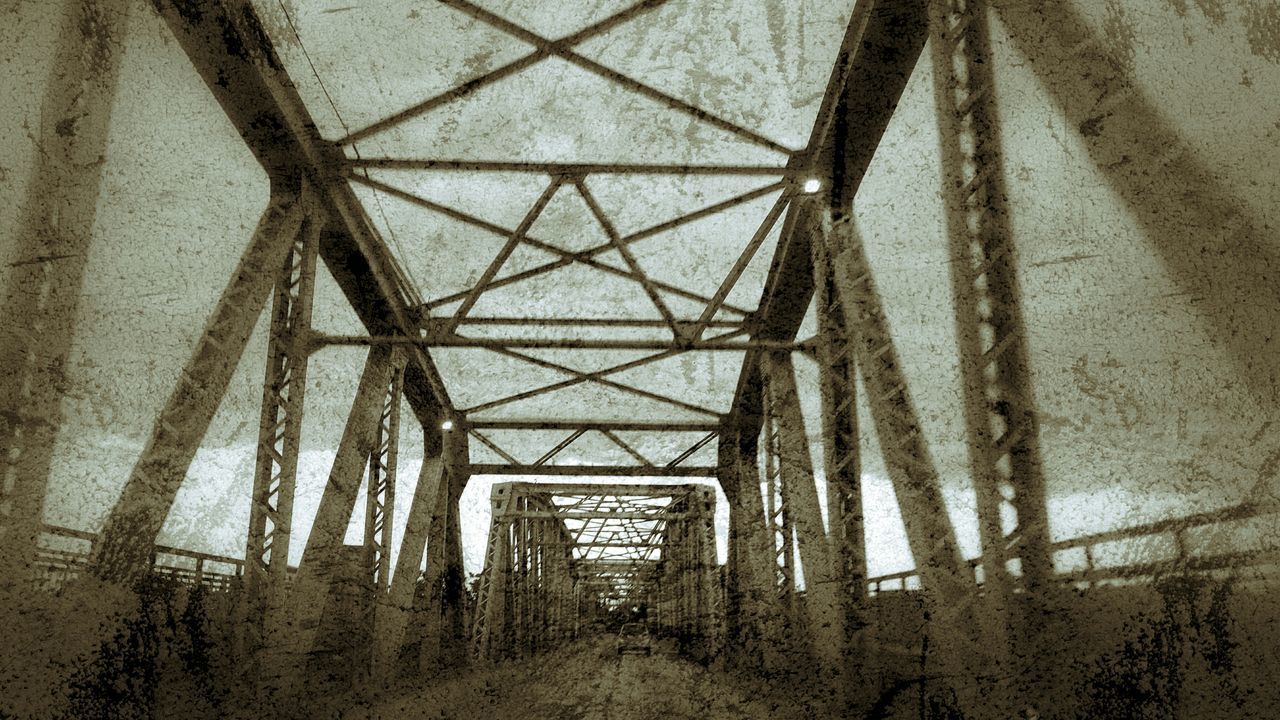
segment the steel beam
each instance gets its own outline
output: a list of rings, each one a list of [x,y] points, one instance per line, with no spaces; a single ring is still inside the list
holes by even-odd
[[[499,649],[499,634],[505,626],[507,587],[510,581],[511,569],[511,524],[506,515],[512,510],[516,494],[501,485],[495,485],[491,495],[491,524],[486,549],[485,565],[480,578],[471,641],[472,656],[479,660],[492,660]]]
[[[87,0],[66,4],[50,74],[41,101],[39,126],[33,141],[38,151],[16,228],[16,240],[4,264],[6,277],[0,309],[0,590],[11,588],[21,592],[32,566],[43,521],[43,508],[56,440],[62,420],[61,399],[66,390],[65,372],[72,344],[98,200],[110,118],[128,22],[128,3],[123,0]]]
[[[984,597],[991,610],[990,642],[992,651],[1005,663],[1019,657],[1019,667],[1005,673],[1025,679],[1043,650],[1036,638],[1044,621],[1043,607],[1027,607],[1021,621],[1015,620],[1015,596],[1009,565],[1016,563],[1027,600],[1040,602],[1053,573],[1038,426],[1031,387],[1026,334],[1022,315],[1016,257],[1003,182],[1004,171],[996,109],[986,2],[979,0],[948,0],[932,3],[931,36],[938,124],[942,143],[951,275],[965,404],[965,417],[982,546]],[[1003,525],[1008,510],[1014,515],[1013,530],[1006,535]]]
[[[376,437],[393,371],[392,353],[384,348],[372,348],[369,353],[334,461],[297,571],[292,582],[287,612],[274,620],[289,631],[277,634],[279,640],[267,646],[267,692],[272,703],[291,703],[297,698],[306,656],[312,649],[329,589],[333,568],[344,539],[349,520],[354,512],[365,469],[376,444]]]
[[[443,481],[444,463],[438,429],[433,426],[424,429],[426,438],[424,455],[418,480],[411,502],[386,602],[378,611],[382,617],[376,619],[373,676],[376,681],[383,682],[391,677],[394,664],[401,650],[410,641],[407,631],[411,624],[411,616],[415,613],[414,596],[429,538],[438,524],[443,525],[443,512],[438,522],[433,515],[442,495],[447,495],[447,484]]]
[[[792,161],[816,178],[830,178],[850,204],[900,98],[928,35],[926,0],[872,0],[856,3],[806,149]],[[822,225],[811,204],[793,202],[786,216],[756,317],[757,327],[753,339],[783,341],[794,338],[814,293],[810,243]],[[763,351],[748,351],[730,412],[730,425],[742,426],[750,436],[760,431],[762,396],[759,358]],[[835,115],[844,108],[844,162],[833,176],[831,159],[837,139]]]
[[[456,547],[458,541],[458,500],[467,481],[467,435],[455,429],[443,434],[442,474],[439,488],[434,497],[430,529],[427,540],[427,558],[423,580],[425,587],[425,607],[421,608],[424,618],[418,661],[419,672],[428,673],[455,659],[458,642],[456,622],[460,621],[460,604],[462,599],[460,546]]]
[[[392,518],[394,514],[396,475],[398,460],[399,423],[403,367],[398,356],[393,356],[390,382],[385,389],[380,418],[375,427],[375,436],[368,463],[364,534],[365,561],[368,579],[376,594],[384,594],[389,588]]]
[[[445,532],[444,573],[442,585],[442,631],[440,637],[440,656],[443,662],[450,666],[458,666],[466,663],[468,656],[468,628],[466,624],[468,598],[465,585],[466,580],[463,556],[461,530],[462,522],[460,499],[470,477],[470,471],[466,461],[468,454],[466,434],[459,433],[449,436],[453,442],[451,456],[459,459],[452,463],[448,476],[449,488],[445,518]]]
[[[533,510],[513,511],[510,517],[527,519],[550,518],[555,518],[567,520],[643,520],[656,521],[679,520],[687,518],[684,513],[664,510],[652,513],[632,512],[584,511]],[[579,547],[600,546],[607,545],[607,543],[573,543]]]
[[[323,140],[272,45],[252,4],[239,0],[209,0],[197,3],[174,0],[151,0],[212,94],[271,179],[309,177],[317,188],[330,223],[320,245],[320,255],[362,323],[373,333],[407,332],[414,326],[409,307],[421,304],[396,266],[391,254],[370,226],[354,194],[342,174],[346,160],[340,148]],[[414,351],[406,368],[405,394],[420,422],[427,424],[449,405],[448,396],[428,355]]]
[[[804,609],[807,615],[808,647],[827,672],[838,675],[842,667],[844,631],[840,583],[823,523],[812,461],[791,359],[787,354],[778,353],[765,356],[765,369],[768,415],[775,424],[778,437],[777,449],[782,498],[788,510],[788,517],[795,530],[795,538],[805,583]]]
[[[399,622],[391,617],[395,611],[391,605],[390,588],[392,532],[396,494],[403,373],[403,358],[397,355],[392,360],[390,382],[384,390],[380,417],[376,425],[373,445],[368,460],[368,465],[363,540],[365,580],[373,593],[364,618],[371,644],[368,665],[361,669],[366,681],[359,689],[368,696],[385,682],[386,658],[379,655],[386,643],[383,638],[398,634]]]
[[[670,432],[708,432],[718,430],[720,426],[717,422],[668,422],[565,420],[533,420],[467,419],[465,423],[467,427],[481,429],[542,430],[564,430],[581,429],[618,432],[625,431]]]
[[[380,169],[481,172],[523,172],[544,175],[579,178],[591,174],[625,174],[670,175],[784,176],[794,173],[793,169],[783,166],[747,165],[712,165],[637,163],[554,163],[383,157],[348,159],[348,167],[363,169]]]
[[[315,349],[331,346],[380,346],[385,345],[404,346],[498,349],[549,349],[686,351],[690,350],[713,351],[779,350],[810,352],[814,349],[811,343],[786,340],[753,339],[747,340],[692,340],[628,339],[624,338],[602,339],[574,337],[550,338],[504,338],[470,337],[441,333],[417,336],[395,335],[388,336],[370,335],[332,335],[316,333],[311,340]]]
[[[474,475],[525,475],[548,476],[600,476],[623,477],[716,477],[716,468],[708,466],[677,466],[672,468],[652,466],[580,465],[542,465],[474,464],[471,469]]]
[[[866,542],[862,500],[861,449],[857,402],[856,338],[839,301],[825,243],[812,243],[820,343],[817,356],[820,380],[823,464],[826,483],[831,548],[834,555],[834,570],[842,601],[845,631],[843,667],[847,669],[846,697],[851,709],[866,707],[872,688],[869,678],[874,676],[875,659],[870,654],[874,645],[867,601]],[[843,212],[833,206],[832,212]]]
[[[655,484],[593,483],[586,484],[568,483],[511,482],[506,484],[521,492],[542,494],[550,497],[575,496],[644,497],[676,497],[685,495],[699,487],[699,484],[673,484],[669,485]]]
[[[978,589],[962,558],[942,494],[941,482],[931,457],[862,243],[850,216],[833,222],[828,215],[822,240],[832,258],[834,281],[845,316],[850,319],[856,332],[857,361],[889,478],[894,486],[912,555],[921,574],[925,605],[931,617],[931,661],[941,665],[941,673],[953,679],[967,712],[985,713],[972,680],[975,659],[990,660],[990,650],[977,612]]]
[[[739,125],[627,76],[575,52],[571,46],[560,41],[551,41],[467,0],[441,0],[447,5],[537,48],[626,89],[654,100],[703,123],[735,135],[741,140],[783,154],[789,154],[792,150],[750,129]]]
[[[301,227],[309,197],[296,187],[277,187],[236,270],[222,294],[190,358],[181,371],[175,389],[160,412],[150,436],[102,530],[90,560],[91,572],[101,580],[129,585],[146,575],[151,549],[234,372],[274,282],[275,271],[282,266]]]
[[[472,93],[488,85],[519,72],[551,56],[555,47],[571,48],[603,34],[640,15],[651,11],[663,5],[668,0],[640,0],[619,12],[585,27],[570,35],[558,39],[549,45],[537,48],[532,52],[450,89],[376,122],[360,130],[351,133],[337,142],[344,145],[352,144],[398,125]]]
[[[720,434],[720,476],[731,478],[729,483],[734,489],[732,497],[734,521],[737,525],[737,569],[741,579],[740,608],[740,625],[745,629],[746,643],[745,653],[750,662],[760,664],[767,672],[782,668],[780,624],[783,613],[776,592],[773,548],[766,520],[754,438],[745,438],[726,427]]]
[[[261,673],[256,660],[263,643],[273,641],[264,635],[269,616],[280,612],[285,597],[298,457],[301,447],[301,435],[308,362],[307,341],[310,331],[318,245],[323,219],[312,214],[294,240],[276,276],[269,335],[254,480],[252,490],[246,553],[244,596],[245,616],[242,625],[245,649],[252,653],[250,677]]]

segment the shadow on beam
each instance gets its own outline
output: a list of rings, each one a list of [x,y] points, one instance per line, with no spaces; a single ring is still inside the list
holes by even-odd
[[[1280,266],[1273,230],[1266,228],[1245,203],[1233,196],[1113,57],[1070,2],[1055,0],[1031,3],[1020,0],[993,2],[1012,42],[1067,119],[1080,133],[1090,157],[1136,219],[1172,277],[1214,329],[1212,340],[1227,347],[1245,383],[1263,398],[1277,398],[1276,370],[1272,359],[1277,351],[1276,322],[1280,315],[1280,300],[1275,275]]]

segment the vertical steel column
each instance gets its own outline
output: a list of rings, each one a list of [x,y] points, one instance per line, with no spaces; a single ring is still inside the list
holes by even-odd
[[[974,675],[975,663],[990,662],[990,654],[974,608],[978,593],[970,572],[963,561],[942,495],[940,481],[930,456],[865,253],[852,218],[845,216],[835,220],[824,212],[821,239],[832,258],[833,277],[845,315],[855,330],[858,348],[857,360],[888,474],[894,486],[912,554],[921,577],[926,608],[930,621],[931,660],[942,666],[938,674],[953,678],[967,710],[982,716],[998,716],[1000,708],[980,708],[976,685],[962,682],[964,677]]]
[[[695,491],[693,502],[697,509],[696,540],[699,549],[698,560],[700,587],[700,625],[707,656],[717,656],[723,648],[724,608],[719,590],[718,571],[718,562],[714,522],[715,504],[715,492],[708,487]]]
[[[740,569],[750,568],[745,574],[748,585],[743,597],[744,605],[750,608],[745,614],[752,621],[754,638],[759,644],[756,654],[766,671],[782,667],[782,659],[779,654],[782,645],[783,631],[781,625],[783,614],[776,592],[776,563],[761,494],[758,459],[758,441],[754,438],[747,438],[739,431],[731,435],[736,446],[735,459],[738,478],[738,501],[744,553],[739,555]]]
[[[384,393],[383,404],[368,465],[363,541],[365,576],[371,595],[365,609],[365,623],[371,643],[367,664],[363,669],[367,682],[362,689],[369,693],[383,681],[386,666],[379,654],[384,644],[381,638],[387,636],[396,622],[392,619],[389,593],[390,585],[392,534],[393,525],[404,362],[404,355],[393,352],[391,379]]]
[[[390,560],[398,451],[399,425],[403,372],[403,358],[397,352],[393,357],[391,378],[385,391],[381,414],[375,430],[374,445],[369,457],[364,530],[364,543],[366,575],[376,596],[383,596],[389,588]]]
[[[43,522],[43,509],[56,439],[62,421],[61,401],[67,390],[66,366],[72,344],[98,200],[110,118],[127,31],[129,2],[125,0],[85,0],[66,4],[58,44],[40,109],[35,167],[27,187],[11,255],[3,259],[6,277],[0,309],[0,588],[25,592]]]
[[[475,618],[472,634],[472,655],[479,660],[493,659],[496,654],[495,637],[502,637],[505,614],[505,601],[511,573],[511,520],[509,516],[512,509],[515,494],[510,484],[494,484],[491,493],[491,525],[486,548],[486,558],[480,581]]]
[[[389,349],[384,346],[370,349],[336,455],[289,595],[288,612],[274,619],[288,630],[271,634],[273,641],[264,648],[268,675],[265,679],[269,696],[273,691],[281,694],[273,700],[282,703],[292,703],[299,689],[306,657],[312,648],[329,591],[333,568],[343,543],[348,522],[356,507],[362,478],[375,444],[375,434],[378,427],[393,369]]]
[[[441,485],[435,496],[427,541],[424,578],[425,590],[425,617],[420,647],[419,672],[428,674],[437,667],[441,660],[444,641],[445,576],[448,563],[448,522],[451,487],[456,472],[451,450],[452,441],[457,433],[444,433],[444,446],[442,456],[442,476]]]
[[[781,471],[777,460],[779,453],[779,431],[766,396],[763,402],[764,415],[762,424],[764,465],[765,469],[765,500],[766,520],[771,538],[775,573],[775,591],[786,614],[788,624],[793,623],[795,583],[793,535],[781,488]]]
[[[268,344],[254,480],[252,490],[244,578],[246,616],[242,626],[245,648],[251,654],[249,674],[261,673],[257,657],[264,643],[273,642],[266,634],[269,617],[280,612],[285,598],[298,458],[300,450],[318,244],[323,221],[310,216],[285,257],[276,277]]]
[[[96,578],[127,585],[146,575],[154,542],[221,400],[270,293],[277,269],[281,266],[301,226],[310,195],[306,188],[284,187],[274,182],[271,197],[253,238],[217,304],[174,389],[158,417],[150,437],[105,524],[88,564]]]
[[[524,512],[529,510],[529,499],[527,495],[521,494],[516,500],[516,511],[521,514],[513,521],[513,553],[515,568],[511,576],[510,584],[512,595],[513,621],[509,629],[514,644],[513,648],[521,655],[528,654],[528,632],[530,624],[528,616],[530,608],[529,595],[528,556],[529,522]]]
[[[450,462],[448,478],[449,488],[445,518],[445,535],[444,570],[442,588],[442,629],[440,648],[442,660],[452,665],[464,664],[468,657],[467,597],[466,593],[461,534],[460,499],[471,476],[468,436],[465,432],[452,432],[447,437]]]
[[[944,181],[956,323],[964,385],[967,430],[983,550],[982,571],[987,598],[999,620],[1007,623],[1016,617],[1013,573],[1020,575],[1028,598],[1034,601],[1044,593],[1053,571],[1049,543],[1044,474],[1040,456],[1038,423],[1031,386],[1026,335],[1022,316],[1015,249],[1011,236],[989,43],[987,5],[980,0],[936,0],[931,7],[931,38],[939,129],[942,140]],[[1027,636],[1019,636],[1018,628],[994,627],[995,634],[1012,633],[1000,643],[1016,642],[1018,656],[1030,659],[1038,645],[1035,626],[1043,625],[1044,609],[1031,607],[1024,614]],[[1013,521],[1007,532],[1002,517],[1012,511]]]
[[[833,570],[842,600],[845,635],[843,667],[847,669],[849,699],[859,708],[867,699],[874,660],[870,655],[874,645],[870,637],[865,538],[861,482],[861,451],[857,405],[856,348],[854,333],[839,302],[832,274],[831,259],[823,242],[812,243],[819,336],[817,357],[822,408],[823,460],[827,490],[831,550],[835,556]]]
[[[409,641],[407,634],[411,614],[426,613],[431,607],[439,612],[439,592],[435,596],[436,603],[425,608],[416,608],[414,604],[415,592],[428,539],[436,528],[433,514],[441,496],[448,493],[443,479],[444,467],[439,428],[425,427],[424,432],[424,456],[419,477],[411,503],[385,606],[377,611],[381,614],[375,625],[374,679],[381,682],[389,678],[401,648]],[[432,598],[432,585],[427,584],[427,598]],[[443,526],[443,510],[439,523]]]
[[[841,615],[840,585],[830,553],[830,546],[823,526],[810,450],[790,355],[784,352],[763,354],[763,362],[768,418],[775,427],[778,439],[776,447],[783,503],[794,526],[806,586],[804,608],[806,613],[809,649],[828,671],[840,669],[844,631]]]

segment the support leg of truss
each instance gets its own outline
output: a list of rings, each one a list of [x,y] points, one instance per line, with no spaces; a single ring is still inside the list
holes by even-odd
[[[442,630],[440,647],[442,659],[450,666],[456,667],[466,663],[468,659],[469,630],[461,531],[462,524],[460,498],[470,478],[468,438],[464,432],[449,435],[450,442],[446,445],[449,453],[448,493],[445,517],[445,535],[444,572],[442,584]]]
[[[739,432],[721,432],[722,461],[733,467],[723,468],[726,474],[733,477],[732,484],[736,487],[734,511],[739,530],[737,559],[739,573],[743,581],[740,605],[742,609],[740,622],[748,628],[744,634],[755,645],[747,651],[752,661],[757,662],[767,671],[780,668],[783,663],[780,653],[782,638],[780,624],[782,613],[775,590],[775,562],[764,510],[755,442],[744,443]]]
[[[221,400],[270,293],[277,269],[281,266],[303,221],[305,203],[296,188],[273,187],[271,198],[251,242],[217,304],[189,360],[180,373],[176,387],[159,414],[150,437],[105,524],[90,558],[90,571],[101,580],[128,585],[145,575],[149,566],[152,547]]]
[[[246,675],[255,678],[261,673],[259,654],[264,645],[279,641],[267,636],[268,618],[279,615],[285,598],[294,496],[303,417],[317,253],[322,221],[310,216],[297,236],[276,275],[268,345],[254,480],[252,490],[244,576],[244,616],[241,624],[243,651],[247,654]]]
[[[772,353],[764,356],[767,420],[776,423],[779,439],[777,450],[783,500],[794,528],[805,584],[804,608],[806,613],[809,649],[827,672],[836,673],[842,666],[844,631],[840,587],[823,524],[812,462],[791,357],[785,353]]]
[[[390,589],[392,532],[396,494],[403,374],[403,363],[396,362],[384,395],[382,412],[376,431],[374,449],[370,454],[364,525],[364,569],[373,593],[372,600],[366,608],[366,622],[371,640],[366,691],[380,687],[385,679],[389,665],[380,650],[389,643],[382,638],[400,636],[401,624],[394,616],[399,615],[398,609],[391,604]]]
[[[433,524],[433,514],[442,490],[443,462],[437,443],[436,452],[431,454],[432,441],[428,438],[418,481],[410,506],[386,602],[378,611],[381,615],[375,626],[373,673],[375,682],[384,682],[392,676],[400,651],[408,640],[406,633],[415,610],[414,601],[416,587],[421,574],[420,570]],[[428,436],[434,431],[427,429]]]
[[[834,218],[825,213],[821,239],[832,259],[833,278],[844,312],[855,330],[858,351],[857,360],[886,467],[899,502],[909,545],[921,577],[930,633],[931,659],[937,662],[939,676],[950,677],[965,709],[973,717],[1004,717],[1002,708],[981,698],[974,667],[984,668],[991,660],[979,622],[977,586],[963,561],[942,495],[941,483],[928,450],[866,255],[851,217]]]
[[[874,676],[875,659],[870,655],[874,644],[868,636],[871,631],[868,614],[866,547],[861,486],[861,465],[856,376],[856,339],[840,305],[832,279],[830,260],[823,243],[815,242],[812,246],[819,333],[818,360],[822,409],[822,446],[827,491],[831,549],[833,553],[835,578],[843,603],[845,669],[849,679],[846,698],[852,708],[862,708],[870,699],[870,678]]]
[[[375,446],[377,432],[393,370],[391,352],[385,348],[371,348],[368,355],[340,443],[291,589],[286,611],[275,620],[288,627],[288,631],[278,634],[279,640],[266,648],[267,690],[271,704],[292,703],[300,689],[301,674],[305,668],[305,659],[314,644],[335,566],[342,546],[349,520],[354,510],[365,469]]]
[[[21,593],[32,566],[38,538],[43,528],[43,508],[56,440],[62,419],[61,401],[67,390],[66,369],[73,339],[99,194],[111,109],[117,86],[129,5],[125,0],[89,0],[66,4],[56,52],[40,110],[37,163],[27,190],[12,255],[4,259],[6,279],[0,309],[0,590],[10,586]]]
[[[501,486],[495,486],[491,500],[492,519],[486,550],[485,563],[480,582],[472,634],[472,654],[478,660],[489,660],[497,657],[501,649],[498,644],[505,635],[506,603],[511,572],[511,520],[509,516],[513,499],[511,489]]]

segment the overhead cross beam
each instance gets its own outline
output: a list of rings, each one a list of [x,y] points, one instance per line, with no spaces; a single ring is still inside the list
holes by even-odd
[[[462,413],[475,413],[562,389],[586,382],[599,382],[606,376],[675,356],[690,351],[686,348],[674,348],[587,373],[556,364],[554,369],[572,374],[571,378],[510,395],[461,410]],[[721,335],[718,339],[724,339],[741,335],[741,330]],[[516,356],[526,360],[529,356],[517,353]]]
[[[533,45],[548,54],[556,56],[617,85],[657,101],[706,124],[728,132],[749,143],[783,154],[789,154],[792,150],[754,131],[734,123],[636,80],[583,56],[572,50],[572,46],[562,41],[551,41],[496,14],[488,11],[466,0],[440,0],[446,4],[482,22]],[[656,6],[660,0],[648,4]]]
[[[469,337],[436,333],[415,336],[407,335],[330,335],[317,333],[313,335],[313,347],[338,346],[410,346],[502,349],[654,350],[693,350],[716,351],[775,350],[802,352],[813,352],[814,345],[807,341],[774,340],[766,339],[681,341],[677,340],[642,339],[550,338],[503,338]]]
[[[749,165],[718,165],[635,163],[577,163],[394,158],[353,158],[346,161],[347,168],[366,170],[375,169],[481,172],[522,172],[555,176],[578,177],[594,174],[627,175],[635,174],[656,175],[775,176],[794,176],[795,170],[787,166]]]
[[[358,131],[353,132],[337,141],[341,145],[350,145],[420,116],[446,104],[467,96],[484,87],[516,74],[555,54],[559,48],[572,48],[604,33],[642,14],[666,4],[667,0],[642,0],[622,11],[556,41],[544,43],[533,52],[509,63],[470,80],[456,87],[432,97]]]
[[[525,280],[565,267],[576,262],[606,273],[637,280],[637,276],[629,269],[619,268],[596,259],[597,256],[616,249],[615,243],[608,242],[578,251],[569,251],[557,245],[524,234],[523,243],[558,256],[558,260],[549,262],[500,278],[491,279],[487,287],[493,289]],[[618,238],[616,243],[625,246],[745,204],[787,188],[790,182],[784,179],[734,196]],[[406,202],[443,215],[502,237],[509,237],[514,231],[482,219],[464,211],[421,197],[364,175],[350,174],[349,179]],[[419,314],[466,299],[475,287],[428,301],[419,309]],[[651,280],[655,287],[671,294],[704,303],[711,302],[711,298],[656,280]],[[749,315],[749,310],[726,303],[722,309],[741,316]]]

